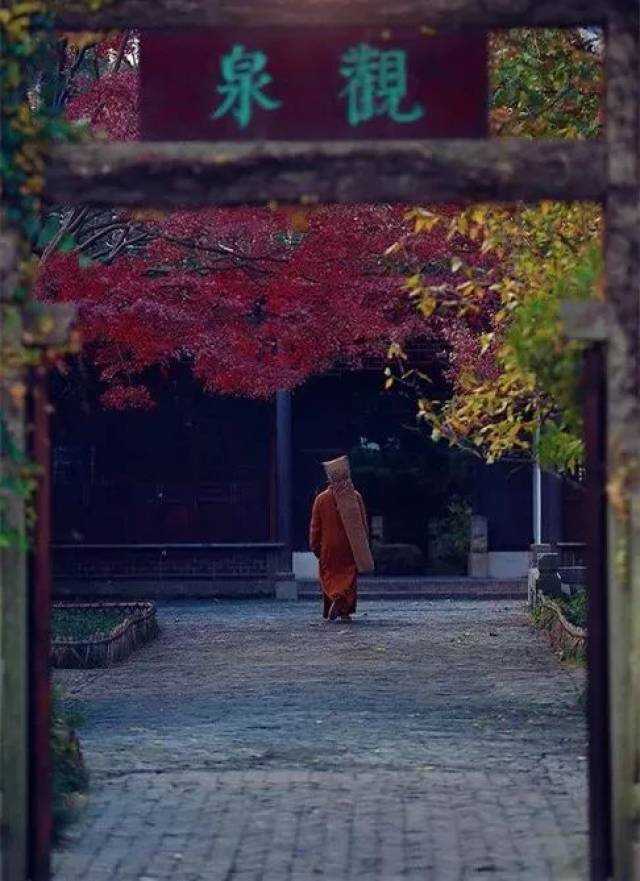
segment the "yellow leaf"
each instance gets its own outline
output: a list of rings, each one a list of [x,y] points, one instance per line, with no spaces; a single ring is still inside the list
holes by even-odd
[[[14,406],[21,408],[23,405],[26,397],[27,389],[25,384],[21,382],[15,382],[10,385],[8,391]]]
[[[389,346],[387,352],[387,359],[398,358],[403,360],[407,360],[407,357],[401,346],[397,342],[392,342]]]
[[[418,307],[422,315],[426,318],[430,317],[435,311],[437,306],[437,301],[433,297],[429,297],[425,296],[421,300]]]
[[[167,214],[163,211],[155,209],[137,209],[132,212],[131,218],[137,221],[144,222],[164,219]]]
[[[438,223],[440,219],[433,215],[430,217],[421,217],[415,220],[414,229],[415,233],[430,232]]]
[[[67,33],[63,34],[68,44],[80,51],[98,43],[104,39],[105,34],[101,32],[82,31],[84,32]]]
[[[285,213],[289,229],[294,232],[304,232],[308,229],[310,221],[310,210],[303,207],[293,207],[285,209]]]

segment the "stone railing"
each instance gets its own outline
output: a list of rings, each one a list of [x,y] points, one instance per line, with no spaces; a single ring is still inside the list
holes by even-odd
[[[563,584],[573,587],[584,587],[586,583],[586,547],[585,543],[569,542],[557,544],[556,550],[559,556],[558,569]]]
[[[528,586],[528,599],[530,607],[535,610],[535,619],[540,627],[547,632],[552,647],[563,657],[583,660],[586,654],[587,631],[571,622],[566,618],[558,601],[571,596],[576,590],[578,584],[584,585],[584,576],[579,582],[567,583],[563,580],[559,554],[550,552],[550,545],[533,545],[532,550],[532,565],[529,571]]]
[[[556,549],[560,559],[559,562],[560,568],[586,567],[586,544],[582,542],[557,542]]]
[[[531,545],[531,562],[528,578],[528,596],[530,605],[536,605],[536,591],[540,591],[549,597],[569,597],[574,594],[576,590],[586,585],[586,567],[584,563],[584,545],[575,544],[567,545],[558,545],[557,550],[553,550],[550,544]],[[569,547],[571,552],[566,553]]]
[[[283,546],[277,543],[202,543],[198,544],[108,544],[82,545],[60,544],[52,546],[54,586],[55,598],[118,597],[152,598],[238,596],[273,596],[280,576]]]

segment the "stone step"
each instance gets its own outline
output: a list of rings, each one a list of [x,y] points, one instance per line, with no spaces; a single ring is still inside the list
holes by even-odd
[[[358,598],[363,599],[502,599],[527,599],[527,579],[500,579],[468,578],[408,577],[400,578],[379,577],[377,578],[360,578],[358,584]],[[320,594],[320,582],[313,580],[301,580],[297,582],[299,599],[318,599]]]

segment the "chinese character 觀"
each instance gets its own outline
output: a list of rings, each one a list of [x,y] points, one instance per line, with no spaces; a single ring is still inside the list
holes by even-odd
[[[347,99],[347,118],[350,125],[355,126],[379,116],[387,116],[393,121],[399,123],[412,123],[424,116],[424,108],[418,101],[409,109],[401,109],[401,105],[407,96],[407,54],[405,50],[391,49],[381,50],[364,43],[349,48],[342,56],[340,74],[348,81],[339,96]]]

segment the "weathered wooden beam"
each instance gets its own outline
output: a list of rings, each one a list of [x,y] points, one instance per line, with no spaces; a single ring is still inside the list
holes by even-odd
[[[568,300],[561,303],[560,314],[564,332],[570,339],[580,340],[588,342],[604,342],[607,338],[609,318],[607,304],[603,302],[591,300],[587,301]]]
[[[565,200],[602,200],[605,192],[605,151],[599,142],[541,141],[460,141],[420,142],[299,142],[151,144],[139,143],[57,147],[47,168],[46,193],[51,201],[66,204],[145,206],[171,208],[215,203],[226,204],[281,202],[401,202],[474,200],[493,201],[555,199]]]
[[[388,2],[377,0],[115,0],[90,13],[82,9],[83,3],[59,0],[57,22],[60,29],[149,28],[212,27],[238,27],[334,25],[398,26],[405,25],[427,26],[448,31],[469,27],[496,28],[539,26],[568,26],[598,24],[604,20],[607,0],[454,0],[395,0]]]

